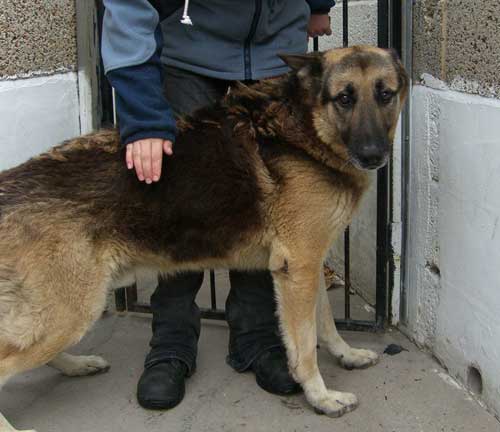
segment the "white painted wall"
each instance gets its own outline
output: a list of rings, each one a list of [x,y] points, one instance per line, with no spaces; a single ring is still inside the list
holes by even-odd
[[[408,322],[405,330],[421,344],[432,350],[454,376],[467,383],[469,365],[480,369],[483,379],[483,399],[500,415],[500,260],[500,101],[450,91],[446,89],[439,90],[417,85],[413,92],[413,99],[411,167],[408,276]],[[435,86],[436,82],[428,79],[427,83]]]
[[[42,77],[13,80],[0,81],[0,171],[18,164],[60,142],[80,134],[79,109],[77,74],[72,72]]]

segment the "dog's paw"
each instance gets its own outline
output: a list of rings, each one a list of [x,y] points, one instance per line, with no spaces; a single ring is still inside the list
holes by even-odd
[[[350,351],[343,355],[338,359],[341,366],[348,370],[357,369],[362,369],[367,368],[378,363],[379,359],[378,354],[370,350],[362,349],[357,349],[351,348]]]
[[[342,416],[344,414],[354,410],[358,405],[357,397],[351,393],[346,393],[329,390],[328,389],[326,397],[320,399],[314,403],[314,409],[317,414],[326,415],[330,417],[335,418]]]
[[[101,357],[97,356],[79,356],[75,357],[71,364],[69,364],[63,369],[61,371],[63,375],[71,377],[84,376],[93,375],[106,372],[109,370],[110,366],[108,362]]]

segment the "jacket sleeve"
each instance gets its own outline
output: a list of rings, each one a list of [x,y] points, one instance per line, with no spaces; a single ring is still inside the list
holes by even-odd
[[[163,76],[160,55],[163,44],[158,12],[147,0],[135,0],[131,3],[120,0],[104,0],[105,10],[103,25],[102,48],[102,56],[106,75],[116,93],[116,106],[122,143],[127,144],[140,139],[151,138],[175,139],[175,121],[171,110],[163,94]]]
[[[313,14],[328,14],[331,8],[335,5],[335,1],[333,0],[306,0],[310,7],[312,15]]]

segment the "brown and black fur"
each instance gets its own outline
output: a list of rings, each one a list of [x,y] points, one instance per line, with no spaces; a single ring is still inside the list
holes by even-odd
[[[402,66],[391,52],[369,47],[353,47],[314,55],[285,57],[293,72],[252,86],[237,85],[224,100],[180,120],[173,156],[165,158],[160,182],[147,186],[126,169],[117,132],[103,131],[67,142],[15,168],[0,173],[0,378],[49,362],[57,363],[57,354],[78,341],[103,310],[107,286],[117,286],[139,270],[169,273],[181,270],[220,267],[247,269],[266,268],[273,271],[281,325],[293,375],[303,386],[309,401],[319,410],[335,417],[356,407],[353,395],[326,390],[316,368],[314,322],[320,266],[334,237],[348,223],[368,184],[365,169],[377,168],[386,162],[408,83]],[[345,366],[364,367],[377,361],[372,352],[350,349],[337,335],[330,318],[318,326],[332,352]]]

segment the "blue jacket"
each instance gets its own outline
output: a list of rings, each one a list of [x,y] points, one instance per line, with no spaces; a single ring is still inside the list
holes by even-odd
[[[301,53],[307,50],[307,23],[311,13],[320,14],[327,13],[334,4],[334,0],[191,0],[188,13],[194,25],[181,24],[184,2],[180,0],[104,0],[105,10],[103,27],[102,54],[106,74],[117,95],[116,101],[121,137],[124,144],[145,138],[175,139],[175,121],[163,93],[163,63],[203,75],[226,80],[255,80],[278,75],[286,72],[287,68],[278,57],[276,53]]]

